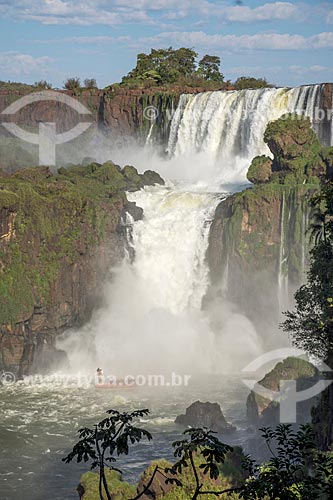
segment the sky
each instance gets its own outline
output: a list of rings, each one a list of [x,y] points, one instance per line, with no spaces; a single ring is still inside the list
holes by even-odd
[[[226,79],[234,80],[240,76],[266,77],[270,82],[280,86],[295,86],[303,84],[333,81],[333,1],[324,2],[315,0],[270,2],[241,0],[224,1],[212,0],[30,0],[0,0],[0,80],[19,81],[29,83],[44,79],[61,89],[67,77],[96,78],[99,88],[118,81],[135,66],[137,52],[149,52],[151,48],[173,47],[177,48],[182,46],[194,48],[201,58],[206,53],[221,56],[221,69]]]

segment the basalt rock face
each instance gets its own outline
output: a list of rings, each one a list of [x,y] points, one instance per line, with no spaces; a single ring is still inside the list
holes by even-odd
[[[16,101],[27,96],[28,91],[15,92],[5,91],[0,91],[0,167],[10,172],[22,167],[33,166],[38,163],[38,147],[16,138],[1,124],[5,122],[13,122],[37,134],[40,122],[47,122],[56,123],[57,134],[69,131],[80,122],[91,122],[90,128],[71,143],[57,145],[57,164],[64,165],[69,158],[73,161],[82,162],[82,155],[88,155],[94,150],[98,152],[102,149],[109,151],[113,147],[125,142],[144,144],[149,133],[151,141],[158,145],[167,143],[172,116],[172,112],[177,106],[180,94],[184,92],[196,93],[204,89],[175,88],[171,89],[148,89],[128,90],[110,87],[106,90],[57,91],[63,96],[74,99],[74,101],[83,105],[88,112],[81,114],[68,104],[62,102],[53,97],[57,94],[51,90],[39,101],[29,105],[22,105],[22,109],[13,114],[1,115],[7,108]],[[52,97],[56,100],[48,99],[48,95]]]
[[[111,162],[101,165],[94,163],[84,167],[74,166],[68,169],[60,169],[58,175],[52,175],[48,168],[42,167],[23,169],[10,176],[0,175],[0,369],[14,372],[18,376],[28,373],[34,359],[38,355],[39,370],[52,367],[50,363],[59,361],[63,355],[54,349],[55,336],[67,328],[80,325],[88,320],[99,299],[103,283],[110,272],[110,268],[123,258],[126,244],[124,220],[126,212],[130,212],[135,219],[142,218],[142,209],[127,201],[124,191],[128,188],[129,182],[123,170]],[[137,174],[138,189],[144,184],[144,177]],[[133,178],[130,186],[134,188]]]
[[[264,343],[264,347],[268,348],[275,345],[273,333],[277,333],[281,312],[291,307],[294,291],[305,281],[310,244],[308,229],[311,221],[311,210],[310,199],[319,188],[320,178],[325,175],[330,176],[333,169],[333,147],[322,147],[307,119],[293,119],[289,116],[285,116],[278,120],[269,124],[265,133],[265,140],[274,155],[273,159],[263,156],[254,158],[247,177],[256,185],[226,199],[218,205],[211,228],[208,252],[208,260],[211,273],[212,290],[208,297],[222,294],[253,322]]]
[[[264,136],[264,140],[267,144],[273,156],[273,160],[265,156],[261,156],[254,158],[248,172],[248,179],[255,184],[262,184],[270,181],[282,184],[292,184],[299,183],[316,182],[318,178],[323,177],[330,174],[333,168],[332,159],[329,152],[333,148],[327,147],[323,147],[311,126],[310,119],[299,116],[291,115],[284,115],[279,119],[268,124]]]
[[[309,225],[310,213],[309,203],[313,193],[317,191],[318,185],[302,185],[288,186],[269,183],[249,189],[228,198],[218,205],[210,231],[208,254],[207,254],[212,285],[209,296],[215,297],[222,294],[228,301],[237,305],[238,310],[252,321],[266,348],[273,347],[275,333],[281,343],[281,334],[277,332],[281,311],[288,308],[295,290],[305,278],[309,247],[309,237],[306,232]]]
[[[195,427],[206,427],[216,432],[224,433],[236,430],[232,425],[228,424],[218,403],[213,403],[207,402],[205,403],[197,401],[187,408],[185,414],[177,416],[175,423],[185,426]]]

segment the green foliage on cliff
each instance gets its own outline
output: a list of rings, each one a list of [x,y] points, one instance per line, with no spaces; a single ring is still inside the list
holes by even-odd
[[[248,172],[248,179],[252,182],[258,184],[266,182],[272,182],[284,184],[320,183],[320,177],[324,176],[331,170],[333,170],[333,148],[323,148],[312,127],[309,118],[291,114],[287,114],[276,120],[268,124],[264,136],[264,140],[268,146],[273,156],[273,161],[264,156],[254,158]]]
[[[122,209],[127,202],[124,190],[139,190],[144,184],[151,183],[150,176],[138,175],[133,166],[122,169],[109,161],[101,165],[94,163],[84,166],[72,166],[67,169],[62,168],[53,176],[47,167],[38,167],[19,170],[13,174],[0,176],[0,265],[0,324],[10,324],[30,318],[34,306],[44,306],[50,299],[50,292],[64,262],[71,264],[80,256],[107,237],[107,230],[115,230],[119,223]],[[156,173],[155,182],[159,182],[159,177]],[[129,180],[128,171],[133,173]]]
[[[247,175],[247,179],[251,182],[255,184],[260,184],[269,182],[271,176],[272,170],[272,160],[268,157],[264,155],[254,158],[248,171]]]
[[[240,77],[235,81],[234,86],[236,90],[251,89],[256,89],[260,88],[271,87],[272,85],[268,83],[268,81],[264,78],[258,78],[243,76],[241,77]]]
[[[170,47],[166,49],[151,49],[150,54],[141,53],[137,55],[137,63],[135,68],[128,73],[122,80],[122,85],[133,87],[149,87],[165,85],[181,85],[200,86],[210,84],[213,86],[220,87],[223,80],[223,75],[219,72],[220,60],[218,56],[205,55],[199,62],[197,67],[196,59],[198,55],[193,49],[183,47],[178,49],[174,49]]]

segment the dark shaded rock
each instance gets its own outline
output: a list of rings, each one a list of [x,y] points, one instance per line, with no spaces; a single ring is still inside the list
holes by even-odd
[[[235,427],[227,423],[227,422],[218,403],[212,403],[208,402],[204,403],[197,401],[186,409],[185,415],[177,416],[175,423],[185,426],[196,427],[206,427],[214,431],[221,433],[230,432],[236,429]]]
[[[125,206],[125,210],[133,217],[134,221],[142,220],[144,212],[142,208],[138,206],[135,202],[130,202],[128,201]]]
[[[280,319],[280,297],[279,271],[281,263],[281,244],[284,248],[284,265],[283,272],[288,285],[286,300],[293,300],[293,293],[303,282],[309,255],[310,243],[306,233],[311,212],[310,199],[320,186],[310,184],[288,185],[267,182],[231,196],[217,206],[210,230],[207,255],[210,272],[211,287],[210,292],[213,299],[220,300],[219,294],[223,285],[223,298],[236,306],[236,310],[247,317],[254,325],[267,350],[275,348],[274,335],[266,332],[277,332]]]
[[[135,167],[127,165],[122,169],[122,173],[125,178],[126,182],[126,187],[127,191],[136,191],[141,189],[144,185],[143,179],[141,175],[140,175]]]
[[[146,185],[151,186],[156,184],[165,185],[165,182],[160,175],[156,172],[151,170],[146,170],[142,176],[144,185]]]
[[[157,471],[152,483],[146,493],[140,497],[144,500],[158,500],[164,498],[166,494],[175,488],[175,485],[165,481],[168,478],[174,478],[175,476],[170,473],[167,474],[163,472],[163,474],[159,471]],[[140,478],[137,488],[137,494],[141,493],[145,488],[153,474],[156,464],[162,469],[173,467],[171,463],[164,460],[160,460],[157,462],[153,462],[143,473]]]

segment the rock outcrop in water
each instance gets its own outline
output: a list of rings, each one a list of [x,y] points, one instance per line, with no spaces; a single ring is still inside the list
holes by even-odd
[[[47,167],[41,167],[22,169],[11,175],[0,173],[0,368],[13,372],[19,376],[27,373],[38,352],[38,371],[46,367],[52,368],[51,361],[57,361],[60,355],[54,348],[55,337],[65,329],[83,324],[89,319],[93,309],[97,304],[103,283],[110,272],[110,267],[116,264],[123,258],[126,242],[124,221],[126,212],[130,212],[135,219],[142,217],[142,210],[126,200],[125,189],[140,189],[143,185],[155,182],[164,183],[160,177],[149,172],[140,176],[134,168],[127,166],[122,169],[111,162],[101,165],[94,163],[84,166],[73,166],[67,169],[62,168],[53,176]]]
[[[279,119],[268,124],[264,136],[264,141],[268,146],[273,156],[273,160],[265,156],[261,156],[254,158],[248,172],[248,180],[256,184],[266,183],[270,181],[285,184],[300,184],[308,182],[317,182],[318,178],[330,174],[333,170],[333,163],[329,147],[323,147],[311,126],[310,119],[299,116],[291,115],[285,115]]]
[[[285,117],[269,124],[265,134],[265,139],[274,154],[274,158],[262,157],[255,158],[249,170],[248,178],[257,185],[229,197],[218,205],[211,228],[208,254],[213,294],[223,293],[228,300],[237,304],[241,312],[251,319],[264,342],[264,347],[268,348],[275,343],[272,331],[277,331],[281,311],[288,307],[295,291],[305,279],[305,275],[310,244],[307,230],[311,216],[310,199],[319,187],[320,176],[333,170],[333,148],[323,148],[311,128],[309,120],[301,120]]]
[[[227,422],[218,403],[212,403],[208,402],[204,403],[199,401],[196,401],[187,408],[185,414],[177,416],[175,423],[185,426],[196,427],[205,427],[220,433],[232,432],[235,428]]]
[[[281,391],[281,381],[296,381],[297,393],[305,390],[314,385],[318,380],[318,370],[309,362],[299,358],[293,358],[289,357],[279,363],[257,383],[259,389],[264,388],[277,393]],[[247,416],[249,423],[258,426],[275,426],[280,422],[279,403],[271,400],[260,395],[252,390],[247,399]],[[297,403],[297,423],[302,424],[311,420],[311,409],[315,402],[313,398]]]

